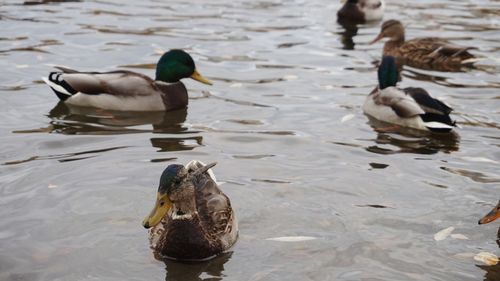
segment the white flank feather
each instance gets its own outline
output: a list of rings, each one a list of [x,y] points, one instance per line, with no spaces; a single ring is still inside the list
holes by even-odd
[[[90,95],[79,92],[64,101],[69,104],[80,106],[85,106],[101,108],[120,111],[165,111],[165,106],[162,99],[159,95],[140,96],[132,97],[127,97],[115,96],[108,94]]]
[[[52,88],[58,92],[59,92],[66,95],[71,96],[72,96],[66,89],[59,85],[51,81],[47,78],[46,77],[42,77],[42,80]]]
[[[383,0],[366,0],[364,4],[365,4],[363,8],[361,9],[363,13],[364,11],[366,21],[374,21],[382,19],[384,14],[385,6],[385,1]],[[380,7],[374,8],[380,3],[382,3]]]
[[[453,129],[453,126],[448,125],[443,123],[432,121],[434,122],[424,122],[425,126],[425,127],[435,129]]]

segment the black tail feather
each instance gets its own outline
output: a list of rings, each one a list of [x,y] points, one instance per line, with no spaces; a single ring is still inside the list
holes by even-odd
[[[70,97],[71,96],[77,93],[78,92],[65,81],[63,80],[61,76],[64,73],[58,72],[51,72],[48,77],[48,80],[53,83],[57,85],[62,87],[67,92],[62,92],[57,90],[52,87],[51,88],[60,100],[64,101]]]

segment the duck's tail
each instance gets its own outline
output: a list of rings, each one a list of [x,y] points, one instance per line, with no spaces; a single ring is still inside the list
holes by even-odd
[[[442,114],[428,113],[424,113],[426,114],[421,114],[420,116],[424,122],[425,127],[431,131],[432,132],[450,132],[456,125],[455,121],[452,121],[448,114],[440,115]]]
[[[48,77],[42,77],[42,79],[45,83],[49,85],[54,92],[61,101],[64,101],[73,95],[77,93],[77,91],[72,88],[61,76],[64,73],[58,72],[51,72]]]

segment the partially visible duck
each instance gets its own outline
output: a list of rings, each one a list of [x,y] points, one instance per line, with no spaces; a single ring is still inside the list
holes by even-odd
[[[500,199],[498,203],[488,214],[487,213],[484,217],[480,219],[478,223],[481,225],[482,224],[486,224],[494,221],[499,218],[500,218]],[[497,234],[497,243],[500,248],[500,229],[499,227]]]
[[[481,224],[486,224],[494,221],[499,218],[500,218],[500,199],[498,203],[488,214],[487,213],[484,217],[480,219],[478,223]]]
[[[395,86],[398,80],[398,69],[396,63],[395,58],[391,56],[384,56],[378,71],[379,86],[368,95],[363,106],[364,113],[378,120],[404,127],[427,131],[438,132],[450,132],[455,126],[455,122],[451,120],[449,115],[452,109],[442,102],[430,96],[428,92],[421,88],[412,88],[414,87],[400,89]]]
[[[61,71],[50,73],[48,77],[43,79],[52,89],[59,98],[67,104],[121,111],[167,111],[184,108],[188,105],[188,95],[186,87],[179,79],[186,78],[191,78],[200,82],[211,85],[210,81],[200,75],[191,56],[182,50],[172,50],[165,53],[157,63],[155,81],[144,74],[123,70],[107,72],[81,72],[63,67],[55,67]]]
[[[405,41],[405,29],[400,21],[394,20],[388,20],[383,23],[380,34],[370,43],[372,44],[384,38],[390,38],[385,44],[383,50],[383,56],[394,56],[399,62],[417,68],[450,71],[457,69],[464,66],[471,66],[476,57],[468,51],[476,48],[455,45],[450,43],[444,39],[433,37],[418,38]]]
[[[342,2],[345,2],[343,6],[337,13],[337,17],[339,22],[344,22],[365,23],[371,21],[381,20],[383,17],[385,6],[384,0],[342,0]]]

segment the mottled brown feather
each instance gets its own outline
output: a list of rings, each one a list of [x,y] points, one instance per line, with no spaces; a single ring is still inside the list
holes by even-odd
[[[209,258],[221,253],[231,247],[236,241],[238,234],[237,222],[233,212],[229,198],[219,189],[216,182],[206,172],[191,179],[191,183],[194,187],[194,192],[196,208],[196,212],[191,219],[175,220],[169,219],[167,214],[162,221],[150,231],[150,243],[155,252],[161,256],[166,257],[184,260],[196,260]],[[198,169],[204,165],[197,163]]]

